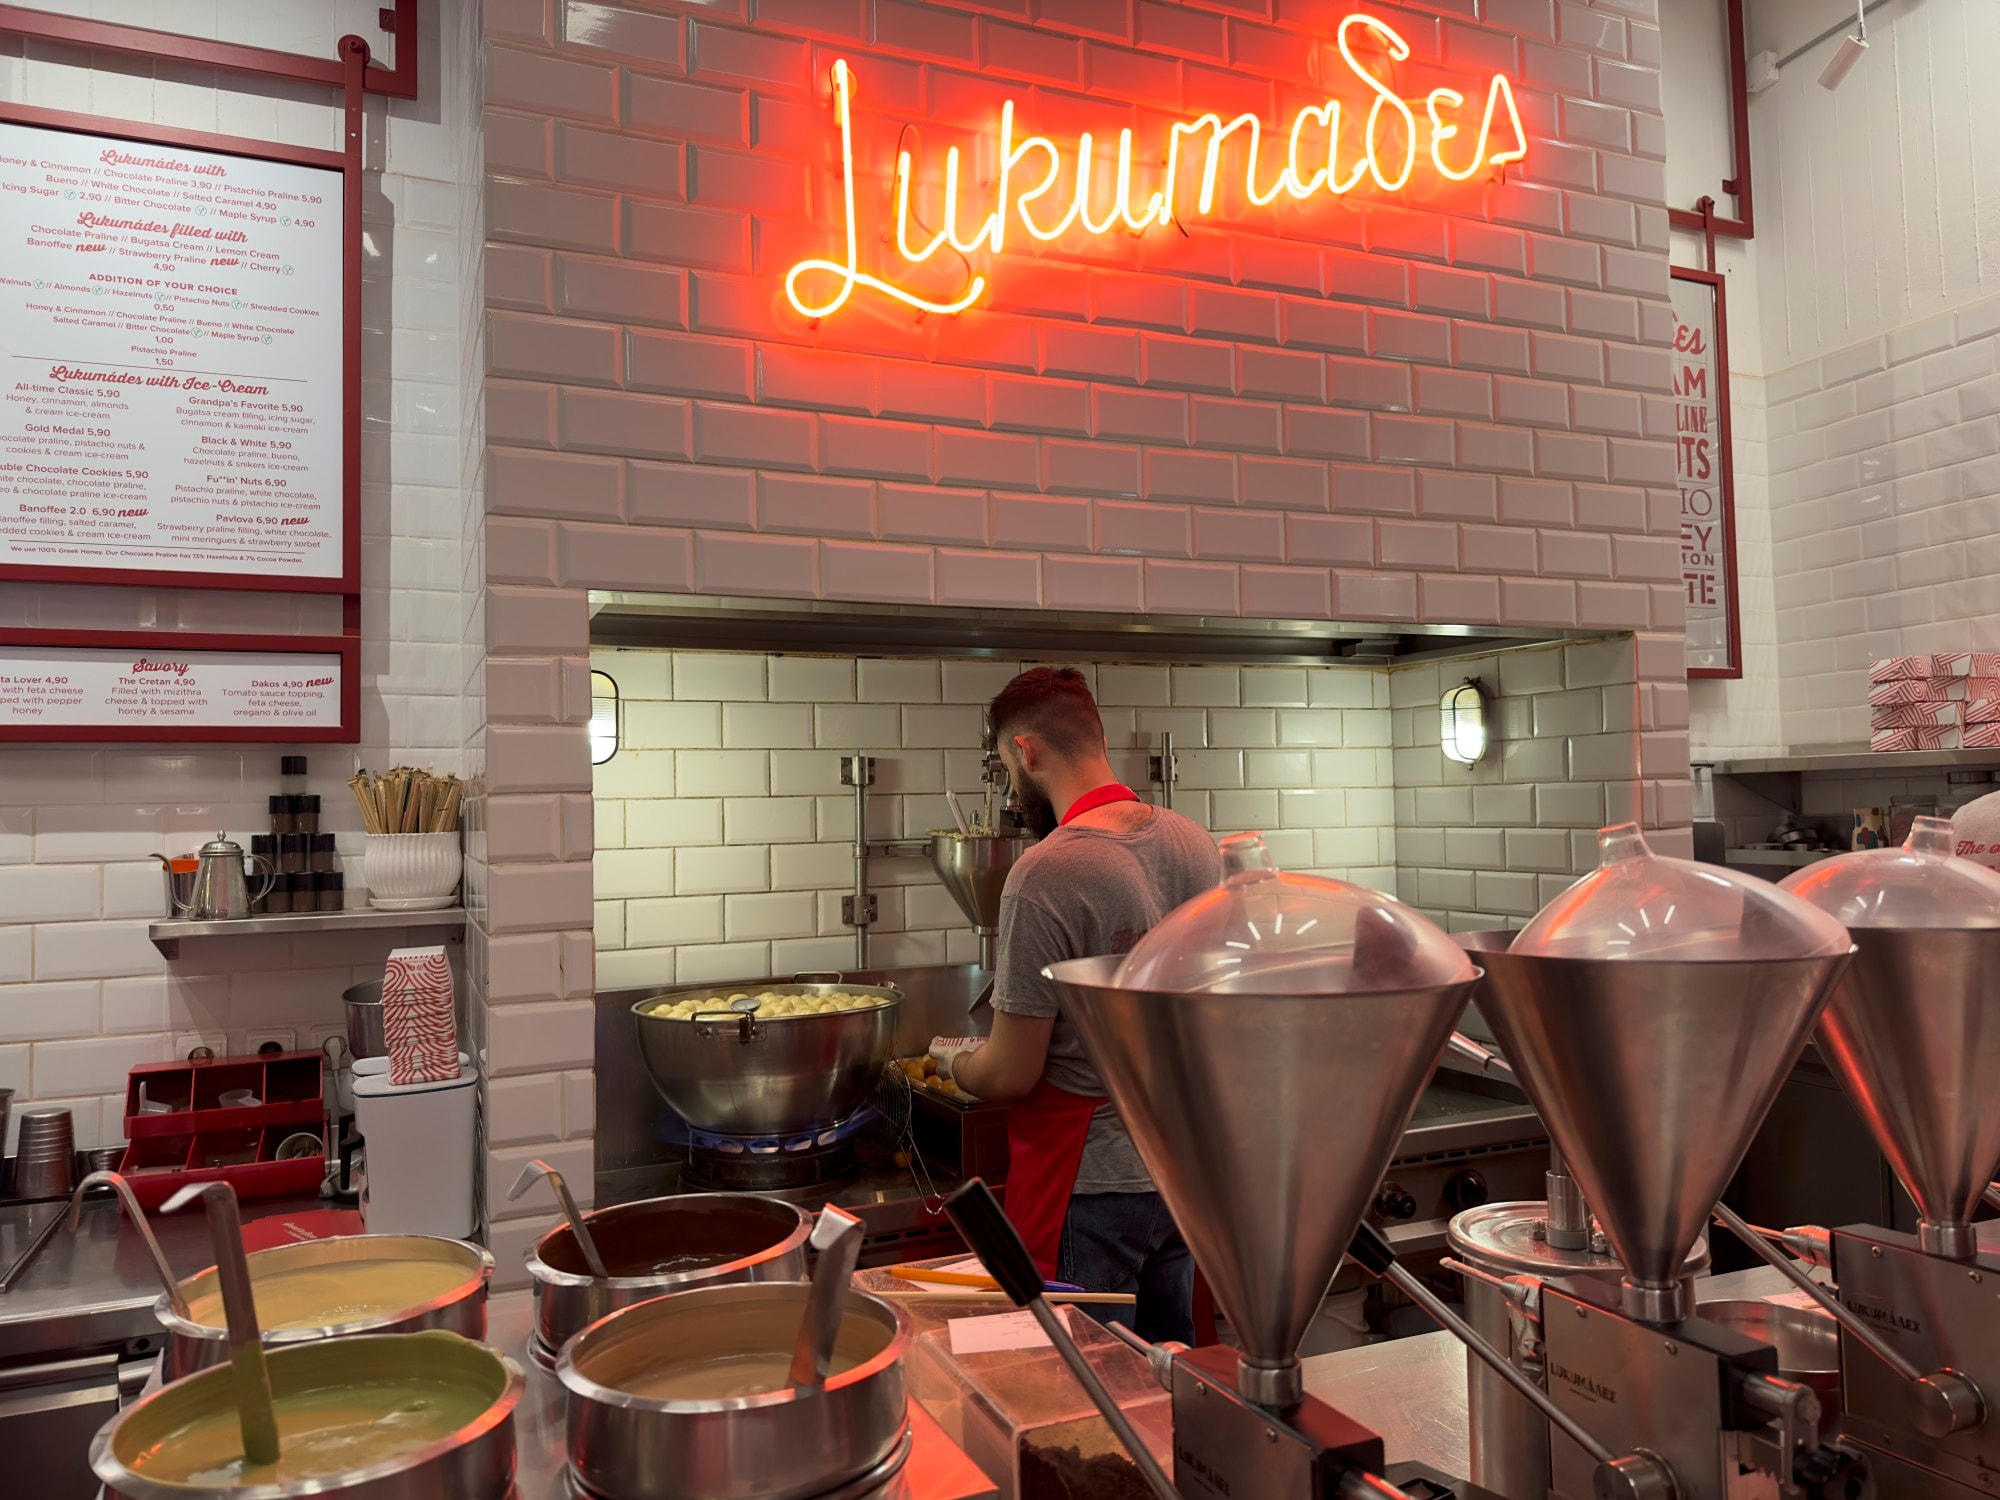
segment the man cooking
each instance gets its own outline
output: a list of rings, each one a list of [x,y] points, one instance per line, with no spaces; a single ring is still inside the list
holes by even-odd
[[[1039,667],[1016,676],[989,704],[991,730],[1030,829],[1043,837],[1013,865],[1000,908],[992,1033],[984,1042],[934,1042],[941,1071],[979,1099],[1011,1103],[1005,1208],[1046,1276],[1099,1292],[1137,1293],[1136,1318],[1110,1313],[1148,1339],[1193,1341],[1191,1306],[1193,1267],[1189,1252],[1127,1134],[1044,968],[1058,961],[1123,953],[1171,910],[1220,882],[1220,859],[1211,836],[1191,819],[1145,802],[1112,775],[1101,718],[1085,677],[1075,669]]]

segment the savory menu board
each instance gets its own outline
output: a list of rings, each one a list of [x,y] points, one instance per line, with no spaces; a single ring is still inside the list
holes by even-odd
[[[160,648],[102,649],[58,646],[0,647],[0,739],[11,729],[97,730],[124,725],[144,731],[146,737],[187,737],[186,730],[217,738],[237,737],[214,731],[254,731],[276,741],[298,731],[336,729],[340,726],[344,664],[340,653],[175,651],[168,640]]]
[[[343,182],[340,170],[0,120],[0,575],[24,568],[84,569],[102,583],[118,572],[183,574],[212,584],[236,576],[279,577],[303,585],[344,576]]]

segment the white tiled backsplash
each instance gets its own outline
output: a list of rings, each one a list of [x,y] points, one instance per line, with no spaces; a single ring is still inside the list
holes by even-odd
[[[1629,636],[1400,669],[1089,664],[1118,774],[1143,791],[1158,734],[1171,732],[1180,770],[1172,805],[1217,833],[1260,829],[1282,868],[1328,874],[1392,892],[1458,930],[1519,923],[1596,862],[1595,830],[1610,820],[1686,821],[1690,785],[1644,763],[1669,748],[1639,726],[1686,724],[1685,686],[1640,682]],[[840,756],[858,749],[876,758],[869,839],[915,838],[949,822],[944,789],[977,799],[983,705],[1022,665],[1015,662],[855,659],[598,650],[591,662],[617,681],[623,706],[621,749],[595,772],[597,979],[600,987],[681,984],[853,965],[854,942],[840,903],[852,890],[853,793],[840,785]],[[871,963],[895,965],[974,961],[977,941],[923,859],[876,859],[869,868],[881,909],[870,939]],[[1448,763],[1437,746],[1441,688],[1478,676],[1492,693],[1493,751],[1473,769]],[[1664,852],[1687,853],[1685,830],[1656,836]]]
[[[1016,662],[827,658],[598,650],[591,663],[614,677],[624,706],[621,749],[595,772],[598,982],[601,987],[683,983],[853,965],[854,935],[841,919],[841,897],[852,892],[853,792],[840,784],[840,756],[857,750],[877,758],[868,834],[873,841],[917,837],[950,821],[945,788],[974,805],[982,794],[980,743],[985,702],[1023,666]],[[1122,665],[1083,666],[1098,696],[1117,773],[1145,793],[1148,754],[1160,732],[1172,733],[1179,769],[1172,806],[1217,832],[1261,829],[1280,864],[1394,890],[1395,845],[1388,673],[1357,668]],[[896,965],[974,961],[977,940],[923,859],[876,859],[869,867],[880,910],[870,938],[871,963]]]

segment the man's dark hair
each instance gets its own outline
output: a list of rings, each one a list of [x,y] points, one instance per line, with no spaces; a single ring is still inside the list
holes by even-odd
[[[1011,736],[1032,733],[1041,736],[1055,752],[1070,759],[1103,748],[1105,736],[1101,717],[1085,676],[1075,668],[1041,666],[1016,675],[990,702],[988,713],[996,744],[1004,744]]]

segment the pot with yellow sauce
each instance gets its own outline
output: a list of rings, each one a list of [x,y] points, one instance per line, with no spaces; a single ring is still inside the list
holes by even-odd
[[[813,1216],[779,1199],[741,1193],[709,1193],[650,1199],[599,1209],[585,1215],[585,1224],[610,1276],[601,1281],[591,1276],[569,1225],[560,1223],[524,1252],[524,1263],[536,1286],[536,1357],[552,1365],[557,1352],[574,1334],[613,1311],[693,1286],[720,1283],[799,1280],[804,1277]]]
[[[358,1235],[303,1242],[251,1253],[247,1258],[263,1343],[272,1348],[355,1334],[403,1333],[441,1328],[476,1340],[484,1337],[487,1290],[493,1267],[491,1255],[476,1246],[440,1237],[408,1235]],[[168,1333],[166,1374],[170,1380],[227,1360],[227,1338],[219,1289],[213,1267],[179,1283],[190,1316],[179,1316],[163,1295],[155,1305],[156,1316]]]
[[[289,1497],[339,1497],[343,1500],[404,1500],[433,1496],[455,1500],[500,1500],[510,1492],[515,1464],[514,1414],[525,1384],[511,1360],[453,1333],[432,1331],[398,1336],[361,1336],[272,1349],[268,1359],[281,1451],[276,1465],[246,1464],[228,1368],[209,1369],[169,1384],[126,1409],[101,1428],[91,1444],[90,1465],[112,1500],[285,1500]]]
[[[570,1340],[557,1363],[557,1377],[568,1391],[567,1448],[572,1473],[591,1492],[624,1500],[797,1500],[827,1492],[893,1461],[908,1430],[903,1365],[909,1334],[894,1305],[861,1292],[849,1291],[828,1380],[818,1388],[793,1388],[788,1368],[810,1285],[801,1281],[704,1286],[671,1294],[615,1312]]]

